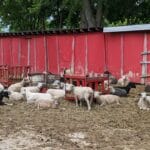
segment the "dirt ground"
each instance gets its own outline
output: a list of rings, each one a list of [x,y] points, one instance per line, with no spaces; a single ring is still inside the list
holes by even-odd
[[[7,105],[3,106],[0,106],[0,150],[150,150],[150,112],[141,110],[137,107],[138,95],[136,95],[143,90],[143,86],[139,86],[135,89],[131,90],[130,95],[126,98],[121,98],[121,105],[114,104],[101,107],[95,104],[92,107],[92,111],[87,111],[87,107],[83,106],[78,108],[75,107],[75,103],[65,100],[61,102],[59,109],[42,109],[38,110],[33,104],[28,105],[25,101],[21,102],[9,102],[14,104],[11,106]]]

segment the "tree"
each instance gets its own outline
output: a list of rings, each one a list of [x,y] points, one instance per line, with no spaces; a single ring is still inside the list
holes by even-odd
[[[6,25],[10,27],[10,31],[16,31],[37,30],[58,29],[62,29],[66,28],[69,29],[82,27],[80,28],[100,27],[107,26],[111,25],[111,26],[132,24],[145,23],[149,23],[150,21],[149,17],[150,11],[150,4],[149,0],[112,0],[114,1],[108,0],[12,0],[0,0],[0,13],[1,19],[0,26]]]

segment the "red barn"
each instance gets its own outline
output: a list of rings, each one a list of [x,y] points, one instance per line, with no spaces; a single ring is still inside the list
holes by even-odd
[[[0,65],[9,65],[13,66],[18,65],[30,65],[33,72],[39,72],[48,71],[56,74],[60,74],[64,68],[71,68],[74,72],[74,74],[80,74],[84,75],[91,72],[98,73],[102,73],[106,70],[108,70],[113,74],[119,78],[122,74],[129,74],[133,81],[143,83],[149,81],[148,77],[150,76],[149,72],[150,70],[149,64],[150,54],[149,47],[150,49],[150,35],[149,33],[150,29],[150,25],[148,24],[146,25],[137,25],[117,27],[110,27],[102,29],[100,28],[80,29],[70,30],[62,30],[34,32],[7,33],[0,33]]]

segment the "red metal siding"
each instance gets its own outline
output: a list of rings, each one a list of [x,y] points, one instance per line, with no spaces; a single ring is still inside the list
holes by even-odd
[[[28,60],[30,67],[31,65],[31,70],[32,72],[36,72],[36,48],[35,41],[35,37],[32,37],[29,41],[29,47],[30,45],[29,50],[29,60]]]
[[[46,70],[45,65],[45,54],[46,56],[45,52],[44,41],[45,43],[44,38],[44,36],[39,36],[35,38],[36,42],[36,72],[42,72]]]
[[[95,33],[93,34],[88,34],[87,40],[88,46],[88,72],[91,72],[100,73],[104,72],[105,62],[105,56],[104,41],[104,37],[102,33]]]
[[[105,37],[106,54],[106,60],[107,68],[111,73],[117,77],[120,77],[121,71],[121,38],[120,34],[115,34],[111,33],[113,34],[109,33],[111,34],[106,34]]]
[[[75,38],[75,42],[74,57],[74,70],[75,74],[79,74],[84,75],[85,73],[85,61],[86,57],[87,57],[85,53],[86,46],[85,42],[86,44],[86,40],[85,35],[76,35]]]
[[[26,37],[21,37],[23,38],[20,38],[20,47],[19,54],[20,52],[19,56],[20,55],[19,59],[20,57],[19,63],[20,61],[20,65],[24,66],[22,65],[28,65],[28,39],[24,38]]]
[[[87,73],[93,72],[97,73],[101,73],[107,69],[114,75],[119,78],[122,74],[127,74],[131,75],[132,81],[141,82],[142,65],[140,63],[143,59],[143,55],[140,54],[145,48],[148,52],[150,49],[150,33],[137,32],[115,33],[103,33],[97,32],[95,33],[87,33],[60,35],[38,35],[22,36],[14,37],[16,36],[2,37],[0,39],[0,65],[6,64],[15,65],[32,65],[32,72],[42,72],[47,70],[53,73],[59,73],[65,68],[72,68],[75,74],[85,75]],[[150,64],[148,64],[147,72],[150,74]],[[147,61],[150,61],[150,54],[147,55]]]
[[[12,38],[12,65],[15,65],[13,66],[18,65],[19,65],[19,59],[18,61],[19,57],[19,38]]]
[[[124,74],[129,74],[132,80],[133,81],[138,82],[136,81],[140,81],[141,71],[142,71],[140,62],[141,62],[142,59],[141,54],[142,50],[143,52],[143,48],[144,34],[142,33],[128,33],[124,34],[124,44],[123,42],[124,48],[124,65],[123,70],[124,68]]]
[[[62,36],[58,36],[58,50],[59,62],[59,66],[61,72],[64,68],[71,68],[72,52],[72,48],[73,36],[65,35],[60,35]]]
[[[47,43],[48,57],[48,71],[52,73],[56,73],[56,75],[59,71],[58,56],[58,40],[57,36],[48,36],[47,39]]]
[[[3,65],[3,38],[1,38],[0,41],[0,65]]]
[[[11,63],[12,56],[11,58],[12,55],[11,48],[11,38],[4,38],[3,43],[3,64],[6,65],[12,64]]]

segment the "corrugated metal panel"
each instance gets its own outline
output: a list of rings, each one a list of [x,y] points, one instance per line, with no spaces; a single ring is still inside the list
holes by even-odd
[[[123,42],[124,46],[124,74],[129,74],[130,78],[131,76],[132,81],[133,81],[137,82],[141,80],[141,68],[142,70],[140,62],[142,60],[141,53],[143,51],[143,47],[144,35],[143,33],[127,33],[125,34],[124,35],[124,44]]]
[[[58,47],[57,43],[58,44],[57,40],[57,36],[48,36],[47,38],[47,42],[48,56],[48,68],[49,72],[57,74],[59,69],[58,70],[59,66],[58,61],[58,56],[57,58],[58,54],[58,52],[57,45]]]
[[[97,73],[104,72],[105,64],[105,54],[104,41],[104,37],[102,33],[94,33],[92,34],[88,34],[87,39],[88,37],[88,72],[93,72]]]
[[[13,37],[15,38],[12,38],[12,65],[15,65],[13,66],[18,65],[19,65],[19,60],[18,62],[19,57],[18,59],[19,54],[18,56],[19,50],[19,38],[15,37],[17,38]]]
[[[144,24],[140,25],[131,25],[125,26],[111,27],[104,27],[103,30],[104,34],[106,32],[122,32],[137,31],[148,31],[149,30],[150,32],[150,24]]]
[[[3,65],[3,38],[1,38],[0,41],[0,65]]]
[[[8,65],[12,63],[11,59],[12,61],[12,59],[11,55],[12,57],[11,46],[12,46],[11,42],[11,38],[7,38],[9,37],[3,39],[3,64]]]
[[[29,57],[29,62],[28,60],[30,67],[31,65],[31,71],[34,72],[36,71],[36,47],[35,43],[36,45],[35,41],[35,37],[34,36],[30,39],[27,40],[30,40],[30,49],[29,54],[30,52]]]
[[[59,55],[59,60],[60,72],[64,70],[64,68],[71,68],[72,54],[72,48],[73,36],[69,35],[61,35],[59,36],[58,37],[58,42],[59,46],[58,44],[59,49],[58,47],[59,53],[58,51]]]
[[[36,72],[41,72],[46,71],[45,62],[45,60],[46,56],[45,58],[46,53],[45,55],[44,41],[44,36],[39,36],[35,38],[36,42]]]
[[[85,62],[86,54],[85,56],[86,42],[85,35],[76,35],[75,38],[75,44],[74,57],[75,55],[74,63],[75,69],[74,67],[75,74],[85,75]]]
[[[108,69],[111,73],[117,77],[120,77],[121,75],[121,36],[118,34],[107,34],[105,38],[106,39],[105,43],[106,41],[106,57],[107,55],[106,61]]]
[[[19,59],[20,64],[18,64],[23,66],[24,65],[28,65],[28,39],[24,38],[21,37],[20,40],[20,48],[19,52],[20,58],[19,56],[20,60]]]

